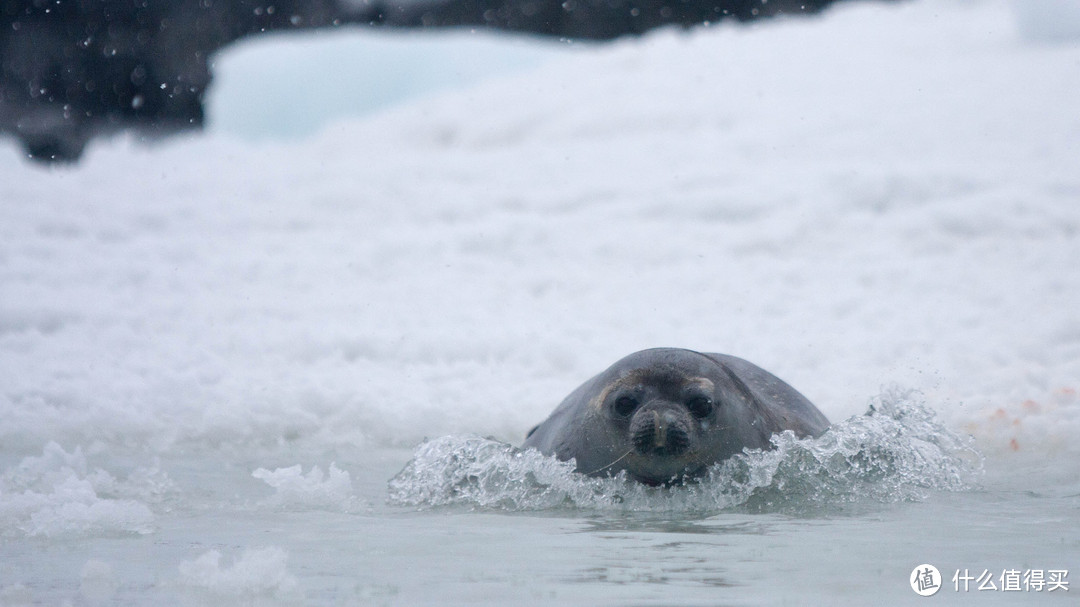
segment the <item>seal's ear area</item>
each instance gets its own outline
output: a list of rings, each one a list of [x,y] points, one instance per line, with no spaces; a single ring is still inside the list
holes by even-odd
[[[702,354],[716,364],[720,371],[736,388],[743,397],[753,406],[760,409],[763,405],[755,393],[746,383],[743,378],[745,374],[745,368],[741,374],[731,366],[734,361],[739,361],[752,368],[761,371],[760,369],[748,362],[728,355],[718,354]]]
[[[771,418],[778,430],[790,429],[800,436],[819,436],[831,425],[826,417],[803,395],[779,378],[767,371],[743,359],[724,354],[708,353],[706,356],[716,362],[725,375],[729,377],[741,393],[765,416]]]

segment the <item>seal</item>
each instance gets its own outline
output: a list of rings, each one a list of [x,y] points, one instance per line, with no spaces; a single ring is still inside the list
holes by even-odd
[[[777,377],[754,364],[734,356],[673,348],[655,348],[632,353],[572,391],[544,422],[530,430],[522,448],[533,448],[564,461],[575,460],[577,472],[593,476],[609,476],[625,470],[630,478],[649,485],[674,484],[702,475],[710,466],[746,449],[771,449],[770,436],[789,429],[800,437],[817,437],[829,428],[829,421],[808,399]]]

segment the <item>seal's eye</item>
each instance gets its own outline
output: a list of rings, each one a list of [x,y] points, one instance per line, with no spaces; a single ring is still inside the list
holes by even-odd
[[[711,399],[705,396],[694,396],[689,398],[686,404],[688,410],[693,416],[700,419],[706,417],[712,413],[713,409],[713,404]]]
[[[618,415],[624,417],[628,417],[637,409],[638,405],[637,399],[629,395],[622,395],[617,398],[613,404],[612,410]]]

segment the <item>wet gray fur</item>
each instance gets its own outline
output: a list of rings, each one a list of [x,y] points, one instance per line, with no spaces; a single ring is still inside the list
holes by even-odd
[[[523,445],[563,460],[574,460],[578,472],[595,476],[608,476],[626,470],[630,477],[650,485],[676,482],[702,474],[708,467],[746,449],[768,449],[772,434],[791,429],[798,437],[819,436],[829,428],[829,421],[809,400],[782,380],[752,363],[733,356],[672,348],[656,348],[630,354],[576,389],[553,411],[549,418],[530,431]]]

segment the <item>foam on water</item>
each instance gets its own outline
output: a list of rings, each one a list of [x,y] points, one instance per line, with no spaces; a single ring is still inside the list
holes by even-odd
[[[700,481],[676,488],[652,488],[627,480],[624,473],[612,478],[590,478],[574,472],[574,465],[490,439],[450,436],[428,441],[418,447],[412,460],[389,483],[389,502],[423,509],[448,506],[465,506],[478,509],[524,511],[569,508],[573,509],[712,513],[728,509],[799,514],[841,509],[854,503],[920,500],[933,491],[960,491],[972,487],[982,469],[982,457],[969,439],[947,429],[916,393],[892,391],[875,398],[867,412],[836,424],[820,438],[797,439],[791,431],[773,436],[773,450],[748,450],[712,467]]]

